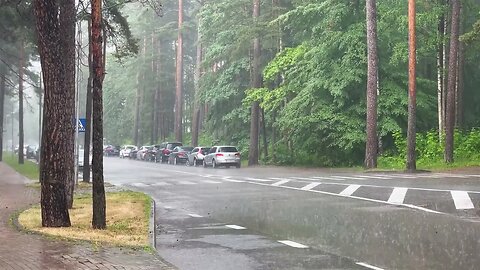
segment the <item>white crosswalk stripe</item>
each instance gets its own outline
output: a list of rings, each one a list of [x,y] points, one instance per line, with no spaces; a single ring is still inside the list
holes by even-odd
[[[172,185],[172,184],[165,182],[155,182],[157,183],[153,183],[152,186],[167,186]]]
[[[389,203],[399,204],[403,204],[406,195],[408,190],[408,188],[394,188],[388,200]]]
[[[132,183],[129,185],[133,186],[138,187],[146,187],[149,185],[142,183]]]
[[[341,192],[340,195],[346,196],[350,196],[362,186],[359,185],[350,185]]]
[[[282,180],[280,181],[279,181],[275,183],[272,184],[272,186],[280,186],[291,181],[287,180]]]
[[[301,188],[301,190],[307,190],[305,191],[311,190],[317,186],[321,184],[322,183],[314,182],[312,183],[307,185]]]
[[[466,191],[451,191],[451,195],[454,201],[454,202],[456,209],[461,210],[472,209],[475,207],[474,206],[471,199]]]

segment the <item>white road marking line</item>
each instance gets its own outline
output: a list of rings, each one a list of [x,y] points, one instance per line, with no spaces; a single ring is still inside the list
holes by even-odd
[[[349,176],[331,176],[333,177],[342,179],[353,180],[364,180],[364,178]]]
[[[265,179],[253,178],[252,178],[246,178],[246,179],[251,181],[266,182],[270,182],[274,180]]]
[[[188,216],[196,218],[202,218],[203,216],[196,214],[188,214]]]
[[[132,183],[129,185],[133,186],[138,187],[146,187],[149,185],[142,183]]]
[[[350,196],[357,190],[362,186],[359,185],[350,185],[341,192],[340,191],[340,195],[346,196]]]
[[[235,225],[226,225],[226,227],[237,230],[245,230],[246,228],[241,226]]]
[[[403,204],[404,202],[405,197],[408,190],[408,188],[394,188],[388,200],[389,203],[399,204]]]
[[[169,210],[174,209],[174,207],[170,206],[164,206],[164,209]]]
[[[361,262],[357,262],[356,264],[364,267],[367,268],[375,270],[383,270],[385,269],[381,268],[365,263]]]
[[[202,183],[213,184],[221,184],[222,182],[207,180],[205,180],[201,182],[204,182]]]
[[[172,184],[165,182],[158,182],[151,185],[154,186],[163,186],[172,185]]]
[[[225,179],[224,181],[236,183],[243,183],[246,181],[231,179]]]
[[[456,209],[461,210],[469,209],[473,209],[474,207],[473,203],[472,203],[471,199],[466,191],[451,191],[451,195],[454,201],[454,202]]]
[[[289,177],[290,179],[301,180],[308,180],[306,181],[319,180],[313,177],[308,178],[306,177]]]
[[[383,176],[375,175],[354,175],[352,176],[366,179],[380,179],[384,180],[388,179],[392,179],[391,176],[385,176],[381,175]]]
[[[309,247],[302,244],[295,242],[287,240],[280,240],[282,241],[278,241],[278,242],[291,247],[303,249],[305,249]]]
[[[178,183],[178,184],[185,185],[193,185],[198,184],[193,182],[187,181],[181,181],[179,182]]]
[[[307,191],[312,189],[321,184],[322,183],[314,182],[312,183],[307,185],[301,188],[301,190],[305,190]]]
[[[285,180],[289,181],[291,179],[285,178],[280,178],[272,177],[267,179],[278,180],[276,181],[281,180]]]
[[[283,181],[279,181],[277,182],[272,184],[272,186],[280,186],[291,181],[287,180],[281,180]]]
[[[346,196],[335,193],[323,191],[316,190],[312,190],[307,191],[310,192],[317,193],[321,194],[334,196],[339,197],[355,199],[363,201],[373,202],[378,203],[391,205],[396,206],[400,206],[414,209],[419,210],[430,213],[440,214],[444,214],[446,213],[436,211],[426,208],[409,204],[393,204],[386,201],[355,196]],[[247,183],[264,186],[268,187],[272,187],[271,186],[270,184],[253,182],[247,182]],[[280,188],[283,188],[293,190],[302,191],[300,190],[302,189],[293,187],[285,186],[280,186]]]
[[[472,177],[480,177],[480,175],[467,175],[465,176]]]
[[[329,177],[311,177],[315,179],[326,180],[339,180],[343,181],[346,179],[341,179]]]

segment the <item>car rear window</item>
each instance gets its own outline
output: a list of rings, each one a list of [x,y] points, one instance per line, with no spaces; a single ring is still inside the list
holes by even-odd
[[[170,150],[171,150],[178,146],[182,146],[182,144],[180,143],[171,143],[173,144],[168,144],[166,148]]]
[[[239,151],[235,148],[237,147],[220,147],[219,152],[237,152]]]
[[[191,147],[182,147],[181,150],[186,151],[191,151],[195,148]]]
[[[209,151],[211,149],[209,148],[208,148],[204,147],[206,148],[201,148],[201,152],[204,153]]]

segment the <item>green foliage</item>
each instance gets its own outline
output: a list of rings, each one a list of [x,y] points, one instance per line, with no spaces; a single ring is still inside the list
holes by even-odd
[[[436,167],[440,167],[445,166],[443,161],[444,155],[444,138],[439,139],[438,131],[433,130],[423,133],[417,133],[416,142],[416,156],[419,167],[427,167],[431,166]],[[465,164],[466,161],[470,161],[469,165],[480,165],[480,130],[475,128],[469,131],[465,131],[455,130],[454,139],[454,158],[461,164]],[[379,159],[379,163],[380,167],[389,168],[395,168],[399,169],[405,166],[406,154],[406,150],[407,144],[406,139],[403,134],[399,132],[396,132],[392,134],[395,146],[395,150],[387,153]]]

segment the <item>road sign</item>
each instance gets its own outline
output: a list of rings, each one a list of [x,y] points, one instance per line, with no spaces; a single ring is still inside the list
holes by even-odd
[[[86,128],[87,122],[85,118],[79,118],[78,121],[78,132],[83,133],[84,133]]]

